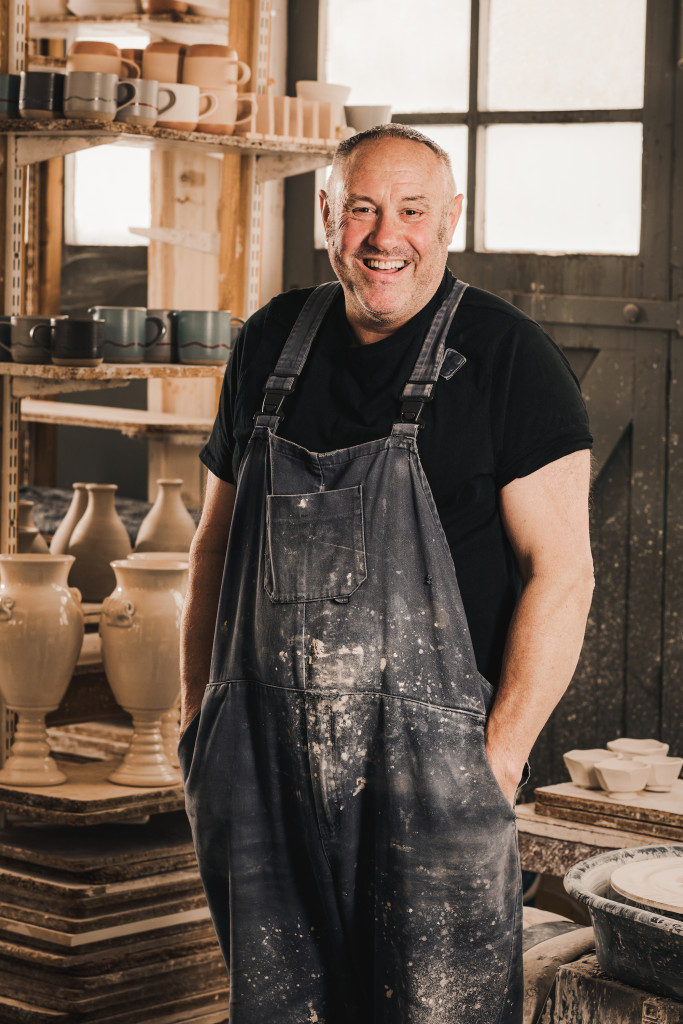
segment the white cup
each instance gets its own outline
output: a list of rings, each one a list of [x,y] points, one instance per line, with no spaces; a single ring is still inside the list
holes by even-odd
[[[354,128],[359,132],[367,130],[378,125],[389,123],[391,119],[391,106],[377,105],[346,105],[344,108],[346,116],[346,121],[349,126]]]
[[[156,124],[161,127],[187,131],[193,131],[202,122],[214,115],[219,105],[217,93],[201,90],[196,85],[159,82],[159,109]],[[202,106],[207,99],[208,105],[202,111]],[[212,129],[204,128],[204,132]]]

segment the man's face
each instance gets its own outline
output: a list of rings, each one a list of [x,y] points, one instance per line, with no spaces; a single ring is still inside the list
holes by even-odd
[[[350,153],[342,167],[329,199],[321,192],[321,210],[326,231],[331,263],[344,289],[347,317],[361,341],[369,342],[392,333],[423,308],[437,290],[443,275],[449,245],[461,212],[462,196],[450,197],[444,168],[437,155],[422,143],[390,137],[362,143]]]

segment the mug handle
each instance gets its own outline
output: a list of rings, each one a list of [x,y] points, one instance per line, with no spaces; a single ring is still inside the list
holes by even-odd
[[[157,325],[159,329],[159,331],[155,337],[149,342],[146,341],[144,347],[146,348],[150,348],[157,344],[167,333],[166,325],[162,319],[157,317],[147,317],[145,322],[151,322]]]
[[[163,92],[171,99],[163,106],[159,105],[158,112],[158,116],[159,116],[168,110],[176,103],[177,99],[176,93],[172,89],[166,88],[159,89],[159,98]]]
[[[238,96],[238,110],[240,104],[246,103],[250,104],[250,108],[249,113],[235,121],[235,126],[243,124],[253,116],[257,108],[257,101],[254,97],[246,96],[242,97]]]
[[[11,347],[2,342],[0,342],[0,347],[12,355],[12,351]]]
[[[238,85],[242,85],[249,81],[251,74],[251,70],[248,64],[238,59],[235,63],[236,63],[239,70],[239,74],[234,84]]]
[[[117,92],[117,111],[119,111],[130,105],[134,102],[136,94],[135,88],[131,85],[130,80],[119,80]],[[120,103],[118,101],[118,96],[122,90],[131,90],[131,94],[129,98]]]
[[[125,58],[121,58],[121,64],[126,65],[134,70],[133,78],[140,78],[141,73],[140,68],[135,62]]]
[[[213,114],[218,106],[218,98],[214,93],[207,91],[202,91],[200,94],[200,105],[204,98],[208,98],[210,102],[209,107],[204,112],[199,114],[198,120],[201,121]]]
[[[232,316],[230,321],[231,325],[234,323],[239,323],[242,325],[244,325],[246,321],[242,318],[237,316]]]
[[[36,340],[35,337],[35,332],[42,330],[47,330],[50,334],[52,330],[52,325],[45,324],[39,323],[30,328],[29,335],[32,340]],[[38,344],[37,340],[35,344]]]

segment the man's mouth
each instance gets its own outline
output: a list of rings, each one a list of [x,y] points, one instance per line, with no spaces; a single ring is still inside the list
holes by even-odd
[[[382,260],[374,258],[364,258],[362,261],[366,267],[372,270],[376,270],[390,272],[396,272],[402,270],[409,262],[405,260]]]

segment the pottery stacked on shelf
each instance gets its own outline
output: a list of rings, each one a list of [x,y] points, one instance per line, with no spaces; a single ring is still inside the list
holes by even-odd
[[[88,502],[85,512],[74,528],[70,538],[67,551],[77,559],[71,570],[70,582],[81,591],[84,601],[100,602],[113,590],[116,580],[110,564],[113,560],[126,557],[132,550],[127,531],[115,508],[115,495],[118,485],[87,483]]]
[[[150,511],[140,525],[135,544],[135,552],[159,552],[188,551],[196,530],[195,522],[182,501],[181,492],[183,480],[179,478],[161,478],[157,480],[158,490],[156,499]]]
[[[170,762],[162,731],[164,720],[176,706],[180,692],[179,653],[180,623],[187,577],[187,562],[139,560],[116,560],[111,564],[116,576],[116,588],[103,604],[100,628],[104,669],[117,702],[132,715],[134,732],[130,747],[121,764],[108,778],[121,785],[142,786],[174,785],[180,781],[180,774]]]
[[[610,798],[619,801],[631,801],[644,791],[659,792],[671,791],[683,767],[683,758],[668,756],[668,744],[652,739],[633,739],[624,737],[607,742],[607,749],[575,749],[564,754],[563,758],[573,783],[582,788],[604,790]]]
[[[10,754],[0,773],[0,783],[14,785],[47,786],[63,783],[67,779],[50,757],[45,728],[45,714],[57,708],[69,685],[82,643],[84,628],[79,592],[66,584],[73,557],[46,554],[0,555],[0,693],[9,708],[18,713],[18,721]]]
[[[18,503],[17,546],[19,553],[48,553],[48,546],[34,522],[32,517],[34,502],[21,499]]]

